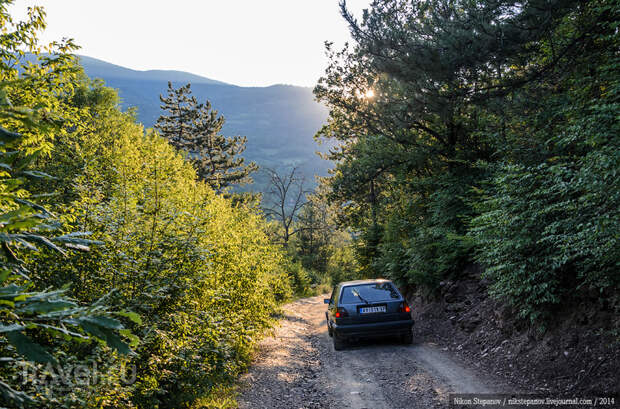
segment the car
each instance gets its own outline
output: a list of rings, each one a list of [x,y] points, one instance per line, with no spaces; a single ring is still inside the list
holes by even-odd
[[[413,340],[413,328],[414,322],[411,315],[411,309],[406,300],[391,281],[384,279],[371,279],[342,282],[334,287],[330,298],[323,301],[329,306],[326,315],[328,334],[333,338],[334,350],[343,350],[349,340],[363,338],[375,337],[398,336],[404,344],[411,344]]]

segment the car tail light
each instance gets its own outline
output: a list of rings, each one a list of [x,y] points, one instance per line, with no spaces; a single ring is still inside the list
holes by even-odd
[[[403,302],[402,302],[399,308],[399,312],[410,313],[411,311],[411,310],[407,302],[405,301]]]
[[[337,318],[347,317],[349,315],[346,309],[342,307],[338,307],[336,311],[335,316]]]

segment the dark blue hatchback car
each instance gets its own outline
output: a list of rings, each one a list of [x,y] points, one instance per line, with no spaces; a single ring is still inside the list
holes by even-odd
[[[382,279],[341,282],[332,291],[331,298],[323,300],[329,306],[326,315],[329,336],[333,337],[334,347],[337,351],[343,349],[347,340],[370,337],[399,336],[404,343],[408,344],[412,343],[413,335],[412,331],[413,321],[410,308],[406,301],[391,281]]]

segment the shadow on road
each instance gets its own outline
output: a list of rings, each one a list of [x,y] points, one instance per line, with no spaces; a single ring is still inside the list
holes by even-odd
[[[380,349],[388,347],[407,347],[411,345],[401,343],[403,342],[397,337],[393,336],[394,337],[385,337],[363,338],[348,341],[347,346],[345,350],[363,350]]]

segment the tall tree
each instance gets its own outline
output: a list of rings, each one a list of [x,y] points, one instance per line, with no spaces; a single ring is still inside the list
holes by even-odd
[[[225,122],[224,117],[211,107],[208,100],[204,105],[197,107],[198,115],[194,122],[194,135],[188,148],[199,177],[205,181],[218,192],[232,184],[252,183],[250,174],[259,168],[253,161],[246,165],[245,160],[241,155],[245,151],[247,138],[243,136],[226,137],[220,133]]]
[[[239,136],[227,137],[220,133],[226,120],[213,109],[209,100],[204,104],[199,104],[195,97],[191,95],[191,83],[176,89],[168,82],[168,97],[160,96],[162,110],[168,113],[159,117],[155,126],[158,131],[169,140],[174,147],[187,153],[197,172],[198,176],[212,187],[215,191],[219,192],[233,184],[251,183],[250,174],[259,168],[254,162],[245,165],[245,159],[240,155],[245,151],[246,137]]]
[[[159,117],[156,122],[155,127],[162,136],[166,137],[175,148],[186,151],[190,148],[194,133],[194,121],[197,119],[200,107],[196,99],[191,94],[191,84],[187,84],[177,89],[173,87],[171,82],[168,82],[168,89],[166,98],[160,94],[161,109],[167,113]]]
[[[293,228],[294,222],[298,220],[299,214],[307,203],[306,194],[307,192],[304,186],[305,180],[303,176],[298,174],[298,168],[294,167],[285,173],[279,173],[274,169],[266,169],[270,179],[270,187],[265,199],[264,211],[266,215],[278,221],[282,228],[281,239],[284,246],[287,248],[290,238],[301,230]]]
[[[308,196],[308,202],[302,209],[298,217],[297,228],[299,231],[297,238],[298,254],[304,267],[325,273],[329,254],[329,247],[330,241],[335,232],[335,227],[331,220],[332,210],[330,207],[317,193]]]

